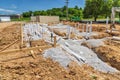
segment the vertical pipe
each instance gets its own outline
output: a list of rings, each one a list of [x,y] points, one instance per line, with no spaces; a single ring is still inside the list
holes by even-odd
[[[109,17],[107,17],[106,22],[106,32],[108,29],[108,25]]]
[[[76,34],[77,34],[76,29],[77,28],[73,28],[73,33]]]
[[[68,39],[70,39],[70,26],[68,26]]]
[[[42,27],[42,40],[43,38],[43,25]]]
[[[67,33],[66,37],[69,38],[69,26],[67,26]]]
[[[88,22],[86,25],[86,34],[85,38],[88,39]]]
[[[89,31],[91,35],[92,31],[92,22],[91,20],[90,27],[90,31]]]

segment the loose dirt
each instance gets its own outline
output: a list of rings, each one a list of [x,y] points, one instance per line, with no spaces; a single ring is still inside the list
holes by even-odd
[[[120,69],[120,42],[118,41],[109,40],[104,42],[107,44],[104,46],[99,47],[95,49],[95,51],[102,60],[106,62],[110,65],[118,69],[119,71]]]
[[[116,73],[110,74],[109,72],[107,73],[103,73],[95,70],[91,67],[85,64],[86,65],[79,66],[77,63],[73,62],[68,65],[67,69],[63,68],[60,64],[56,62],[51,60],[52,59],[47,59],[42,56],[42,52],[46,49],[41,49],[43,50],[33,50],[36,56],[36,58],[33,58],[29,51],[23,51],[14,53],[6,54],[0,54],[0,80],[120,80],[120,73]],[[101,59],[106,62],[110,65],[120,70],[120,54],[119,56],[120,47],[118,42],[110,41],[106,41],[105,44],[107,46],[101,46],[97,48],[94,48],[94,50]],[[6,25],[2,28],[0,28],[0,50],[1,50],[17,39],[19,40],[20,38],[20,25],[19,23],[15,23],[10,25],[8,24],[4,24]],[[19,49],[20,47],[20,41],[18,41],[18,42],[6,49],[7,50],[15,49]],[[100,36],[101,39],[105,37],[109,35],[107,34],[101,33],[105,31],[100,29],[98,30],[93,30],[99,32],[105,36]],[[41,45],[42,44],[38,44],[39,42],[35,41],[37,42],[33,42],[33,47]],[[43,41],[42,42],[43,45],[47,45],[47,43]],[[93,38],[97,39],[96,38],[96,37]],[[1,23],[0,25],[1,27]],[[39,45],[36,45],[37,44]]]
[[[35,59],[34,59],[30,57],[23,59],[25,61],[16,60],[11,62],[1,63],[0,66],[1,64],[0,70],[0,74],[1,80],[11,80],[15,79],[20,80],[112,80],[110,79],[115,80],[119,80],[120,78],[119,76],[120,74],[115,74],[103,73],[96,71],[91,67],[86,65],[80,66],[75,63],[74,62],[69,65],[67,70],[62,67],[56,62],[55,62],[50,59],[44,59],[40,54],[40,56]]]
[[[7,46],[11,43],[18,39],[19,41],[20,37],[20,24],[19,23],[15,23],[13,24],[9,26],[9,25],[3,29],[2,30],[0,33],[0,50],[1,50]],[[7,25],[7,24],[6,23],[6,25]]]

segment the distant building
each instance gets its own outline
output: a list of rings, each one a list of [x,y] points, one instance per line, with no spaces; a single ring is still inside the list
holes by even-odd
[[[11,21],[11,20],[10,16],[6,15],[7,16],[3,15],[0,15],[0,22],[7,22]]]
[[[12,21],[10,20],[12,19],[20,19],[22,16],[19,14],[14,14],[12,15],[0,15],[0,22]]]
[[[10,15],[11,19],[18,19],[22,18],[22,15],[18,14],[12,14],[14,15]]]
[[[59,16],[31,16],[31,21],[35,22],[46,23],[55,22],[59,22],[60,21]]]

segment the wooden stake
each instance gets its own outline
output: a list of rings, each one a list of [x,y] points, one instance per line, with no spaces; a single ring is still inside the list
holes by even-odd
[[[16,49],[4,51],[0,52],[0,55],[5,54],[7,54],[19,52],[24,51],[22,52],[26,51],[35,50],[41,49],[44,50],[45,49],[52,48],[52,46],[51,45],[47,46],[49,45],[45,46],[32,47],[28,48]]]
[[[54,36],[54,47],[56,47],[56,36]]]
[[[21,49],[23,45],[23,26],[21,22]]]
[[[35,60],[36,56],[33,50],[30,51],[32,57],[33,57]]]
[[[41,54],[42,50],[42,49],[38,49],[40,52]]]
[[[19,39],[16,40],[7,46],[1,50],[0,51],[4,51],[5,50],[11,46],[19,41]]]

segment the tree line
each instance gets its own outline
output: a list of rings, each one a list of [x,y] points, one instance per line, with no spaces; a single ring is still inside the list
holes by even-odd
[[[81,7],[76,6],[73,8],[68,8],[69,16],[68,15],[69,19],[72,17],[79,17],[80,19],[85,18],[94,18],[94,21],[96,21],[98,17],[99,18],[101,16],[104,18],[108,17],[106,16],[110,17],[111,15],[111,11],[112,7],[119,7],[120,5],[120,0],[85,0],[85,5],[84,9],[80,8]],[[24,12],[22,15],[24,16],[22,17],[27,17],[40,15],[51,16],[60,16],[60,18],[65,18],[66,16],[66,6],[65,6],[61,8],[54,8],[46,10],[42,10],[36,11],[33,12],[33,11]],[[120,17],[120,14],[116,14],[119,15]]]
[[[85,18],[90,18],[90,17],[94,18],[94,21],[96,21],[96,20],[99,16],[108,17],[106,16],[110,17],[111,15],[111,11],[112,7],[120,7],[120,0],[87,0],[85,1],[85,5],[84,12],[83,13]]]
[[[65,6],[61,8],[54,8],[46,10],[41,10],[32,12],[32,11],[25,12],[22,14],[24,18],[25,17],[36,16],[40,15],[49,16],[60,16],[61,18],[65,18],[66,16],[66,6]],[[82,8],[81,8],[77,6],[73,7],[75,8],[68,8],[69,14],[68,18],[69,17],[70,18],[75,16],[80,18],[81,20],[83,17],[83,12]]]

